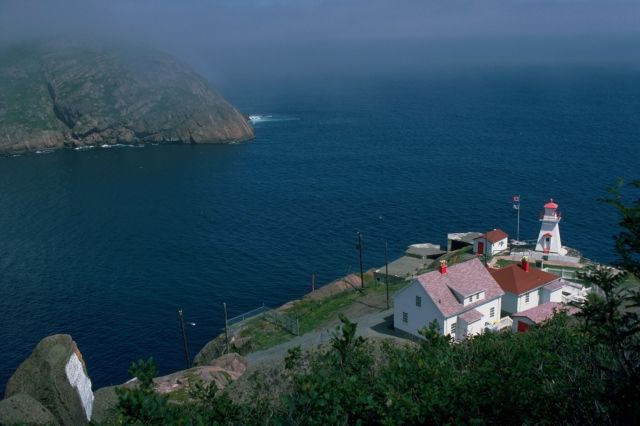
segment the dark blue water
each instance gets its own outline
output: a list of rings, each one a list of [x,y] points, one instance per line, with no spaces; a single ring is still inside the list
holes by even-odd
[[[129,364],[138,358],[153,356],[164,373],[184,366],[177,312],[182,307],[188,320],[198,324],[188,329],[192,355],[221,330],[223,301],[233,316],[264,303],[274,306],[308,292],[311,273],[316,273],[322,283],[357,269],[356,230],[364,233],[366,267],[382,264],[384,239],[389,239],[391,254],[398,257],[408,243],[445,241],[447,232],[501,228],[514,234],[516,216],[508,201],[516,192],[522,196],[521,238],[536,238],[538,212],[549,197],[556,199],[565,215],[561,227],[563,243],[577,248],[590,258],[606,261],[613,259],[611,237],[615,232],[616,217],[612,209],[595,201],[617,177],[638,178],[640,151],[640,92],[638,69],[522,68],[448,72],[425,75],[292,80],[285,83],[248,82],[224,93],[248,114],[276,114],[289,119],[258,124],[254,142],[227,146],[160,146],[63,152],[0,159],[0,387],[41,338],[53,333],[71,333],[82,351],[95,387],[124,382]]]

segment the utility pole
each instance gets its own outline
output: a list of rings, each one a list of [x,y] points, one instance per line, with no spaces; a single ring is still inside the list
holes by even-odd
[[[227,307],[226,302],[223,303],[224,313],[224,327],[225,335],[226,349],[226,353],[230,352],[229,344],[228,327]]]
[[[316,276],[314,272],[312,275],[311,289],[313,293],[315,290],[315,286]]]
[[[183,340],[183,344],[185,360],[187,369],[191,367],[190,359],[189,354],[187,337],[184,320],[183,314],[183,310],[179,308],[178,312],[180,321]]]
[[[359,230],[357,234],[358,240],[357,247],[359,251],[360,276],[361,280],[361,288],[364,288],[364,282],[363,261],[363,250],[362,239],[362,235],[360,231]]]
[[[390,307],[389,300],[389,294],[388,273],[388,241],[385,241],[385,277],[386,295],[387,309],[391,308]]]

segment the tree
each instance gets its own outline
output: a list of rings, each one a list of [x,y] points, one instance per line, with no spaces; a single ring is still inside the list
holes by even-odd
[[[583,329],[590,338],[596,356],[594,360],[606,380],[608,400],[612,415],[616,422],[624,423],[632,421],[640,415],[640,409],[635,400],[640,390],[640,319],[638,315],[640,304],[640,294],[637,285],[631,284],[640,272],[640,196],[629,203],[623,197],[624,183],[621,179],[616,186],[608,190],[609,196],[601,200],[616,207],[620,217],[619,225],[621,230],[615,237],[615,248],[619,258],[616,263],[618,269],[601,265],[590,268],[582,277],[592,284],[594,290],[585,301],[575,304],[582,310],[577,316],[583,319]],[[640,181],[635,181],[630,184],[631,189],[640,189]]]
[[[172,413],[167,404],[167,398],[156,393],[153,386],[153,379],[157,372],[157,366],[151,357],[147,361],[139,360],[133,363],[129,369],[129,374],[133,377],[138,379],[138,386],[116,388],[116,393],[118,397],[118,409],[121,423],[128,424],[158,425],[165,424],[172,417]]]

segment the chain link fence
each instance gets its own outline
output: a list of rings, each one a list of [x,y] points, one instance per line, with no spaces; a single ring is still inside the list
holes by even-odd
[[[230,328],[238,325],[249,319],[260,316],[265,320],[287,331],[296,336],[300,335],[300,329],[298,316],[277,311],[264,305],[264,302],[262,306],[234,317],[227,320],[227,327]]]

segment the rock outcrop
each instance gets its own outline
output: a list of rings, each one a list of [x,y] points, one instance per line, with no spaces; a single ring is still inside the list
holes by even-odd
[[[48,412],[55,418],[56,422],[65,425],[75,425],[86,424],[91,419],[93,399],[91,385],[81,354],[71,336],[59,334],[47,337],[40,342],[30,356],[19,367],[6,385],[4,405],[17,413],[31,404],[33,399],[47,410],[42,415],[46,417]],[[39,406],[34,406],[32,410],[41,411]],[[15,401],[9,404],[5,401]]]
[[[0,425],[15,425],[19,424],[40,425],[52,425],[59,424],[51,412],[39,402],[27,394],[19,393],[4,400],[0,401]]]
[[[8,154],[35,150],[123,143],[225,143],[253,139],[253,128],[245,117],[210,87],[208,83],[188,67],[170,56],[156,51],[103,45],[55,42],[16,47],[0,52],[0,153]]]
[[[236,353],[228,353],[212,361],[207,365],[195,367],[160,377],[154,379],[154,387],[156,392],[160,394],[166,394],[182,390],[188,387],[197,381],[206,384],[215,383],[218,389],[222,389],[232,382],[236,380],[246,371],[247,365],[247,361],[243,357]]]
[[[207,385],[213,383],[219,389],[223,389],[243,375],[248,365],[246,359],[236,353],[229,353],[211,361],[208,365],[198,366],[153,379],[155,392],[174,398],[178,395],[182,395],[177,399],[182,400],[183,396],[188,394],[188,390],[197,382]],[[117,410],[118,398],[115,388],[136,387],[139,383],[136,378],[124,384],[98,389],[95,393],[92,421],[98,424],[112,424],[117,422],[118,415]]]

